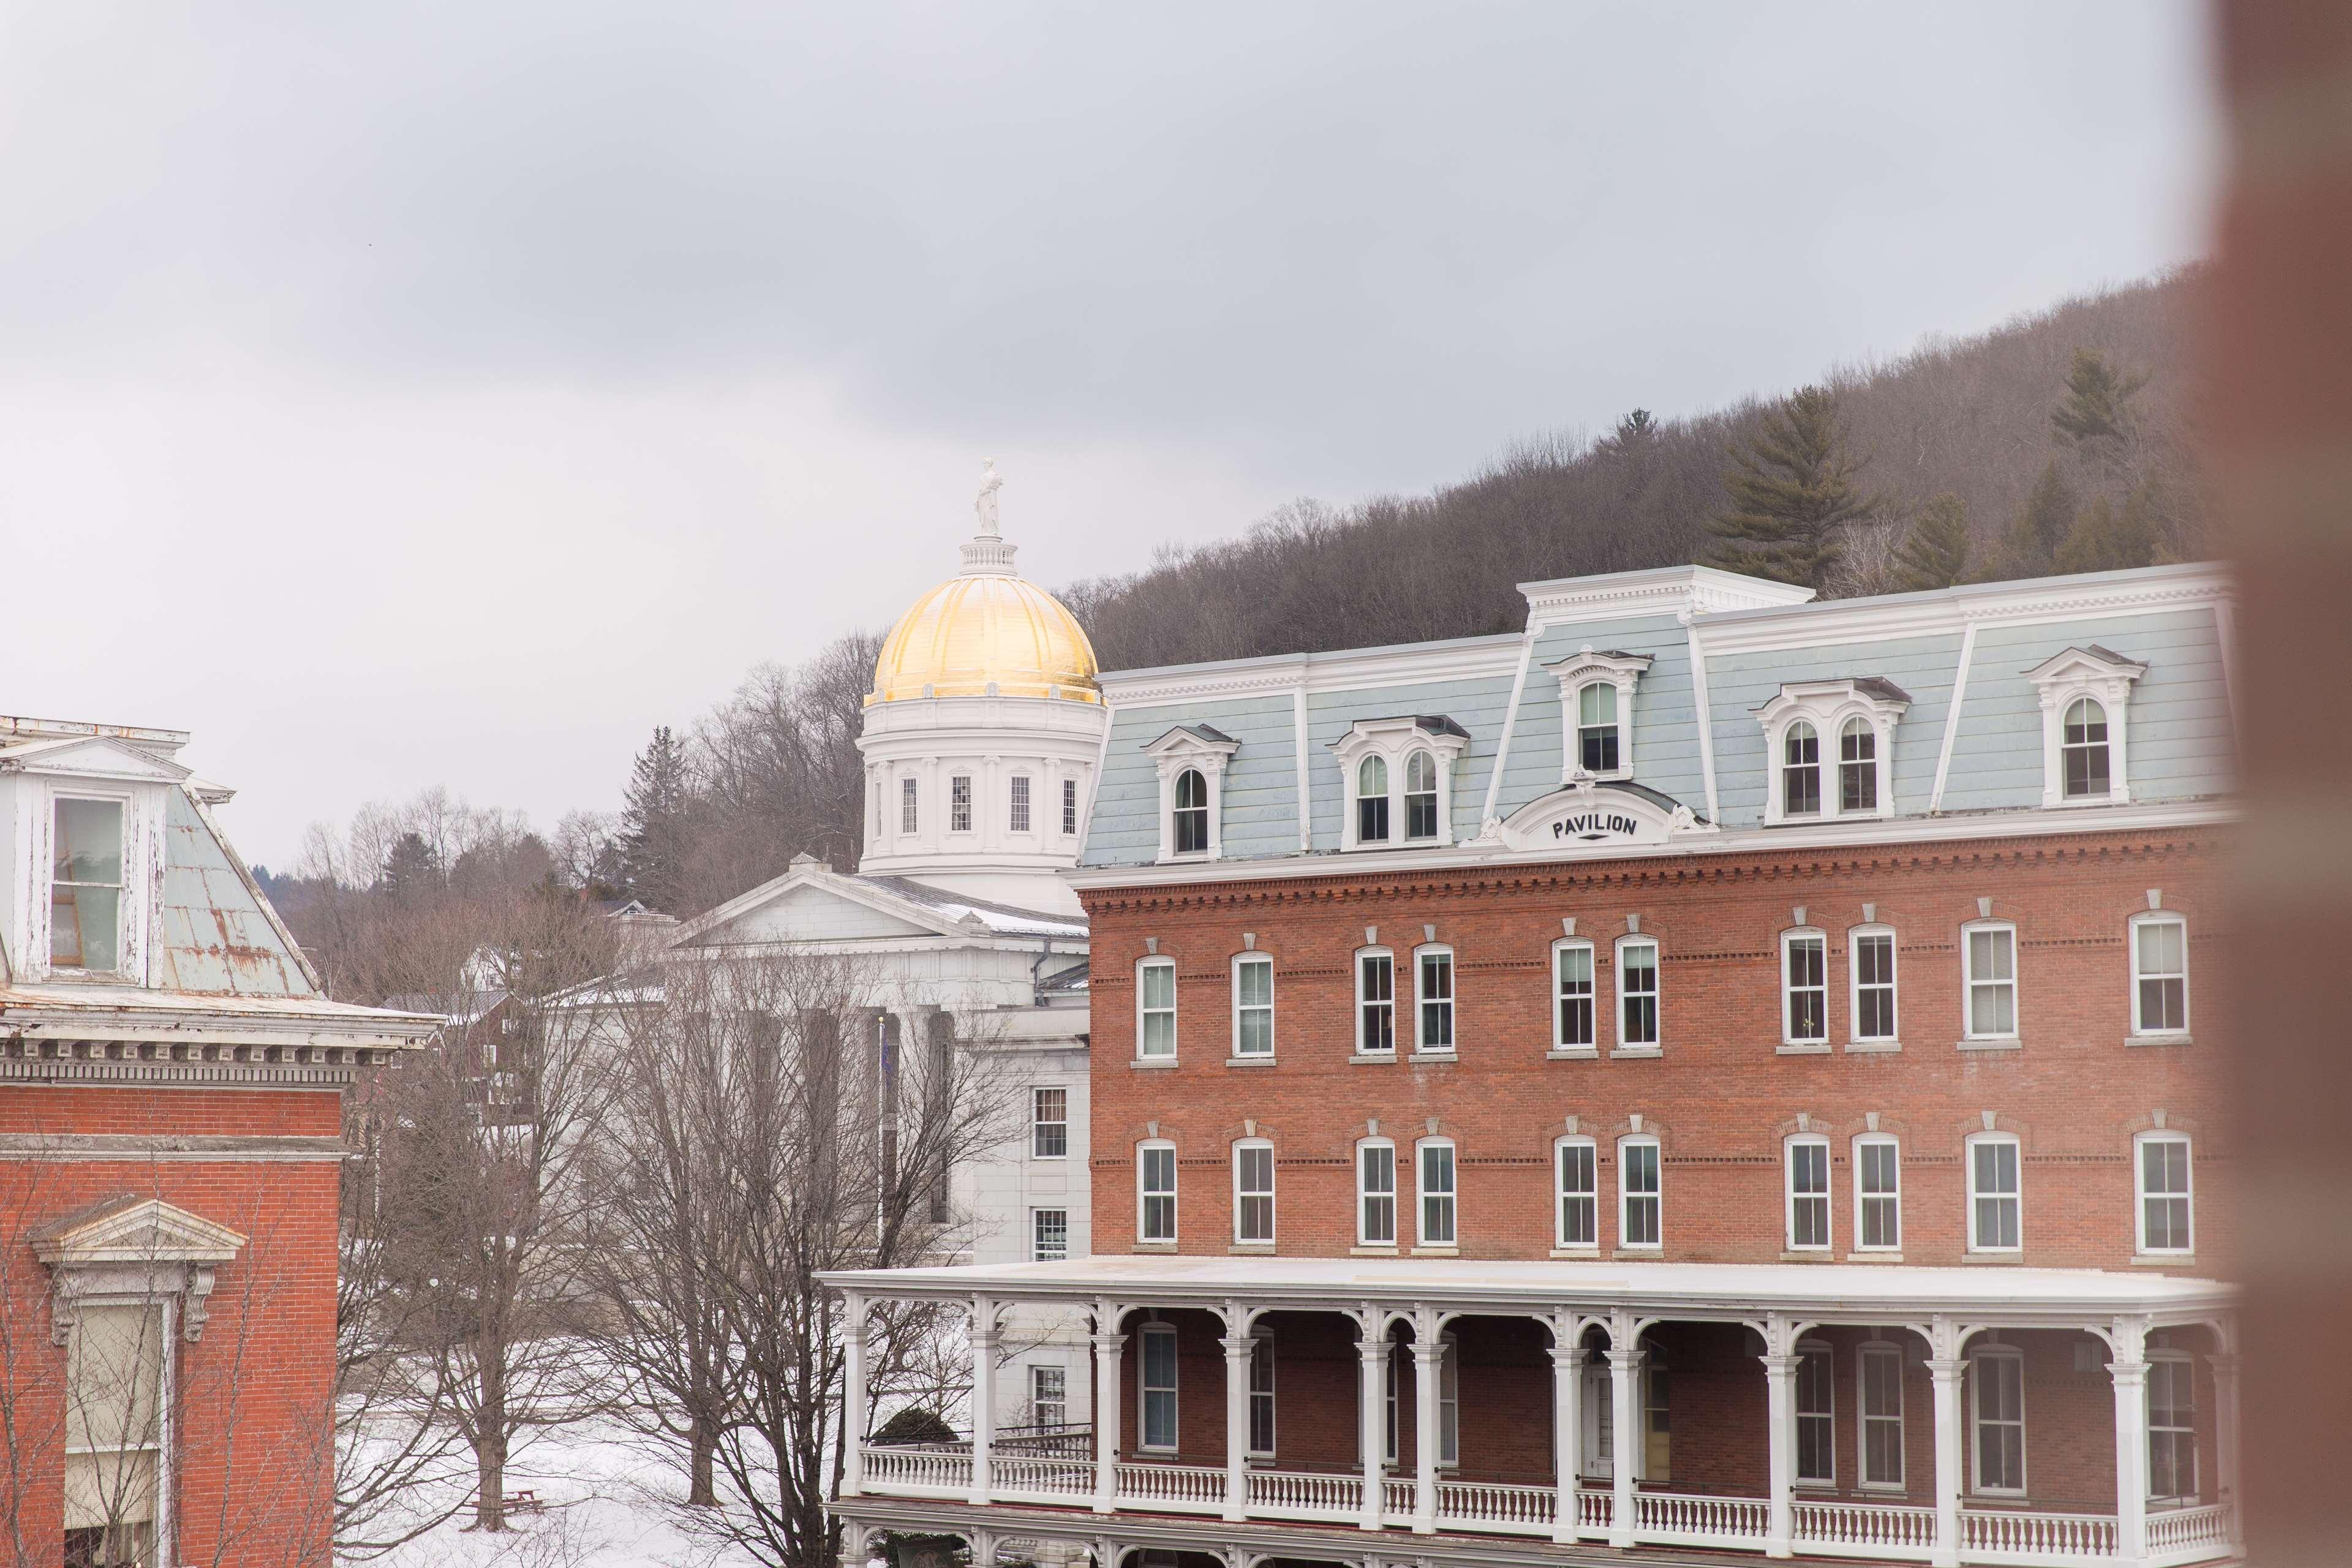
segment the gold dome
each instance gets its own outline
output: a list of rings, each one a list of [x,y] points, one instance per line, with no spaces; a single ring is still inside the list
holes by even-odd
[[[866,704],[924,698],[998,695],[1100,703],[1097,660],[1087,635],[1068,610],[1052,595],[1010,572],[1011,548],[984,538],[985,552],[966,546],[968,571],[925,594],[898,622],[882,647]]]

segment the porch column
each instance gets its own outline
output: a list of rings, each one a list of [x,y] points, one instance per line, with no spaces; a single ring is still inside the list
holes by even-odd
[[[2109,1363],[2115,1396],[2117,1529],[2116,1563],[2122,1568],[2137,1568],[2146,1558],[2146,1521],[2148,1473],[2147,1423],[2147,1385],[2148,1368],[2138,1335],[2117,1333],[2116,1359]]]
[[[1961,1387],[1967,1363],[1958,1358],[1929,1360],[1927,1363],[1932,1378],[1936,1468],[1935,1479],[1936,1535],[1931,1562],[1933,1568],[1955,1568],[1958,1562],[1959,1503],[1962,1488]]]
[[[1794,1464],[1794,1382],[1801,1357],[1783,1353],[1760,1356],[1768,1379],[1768,1427],[1769,1486],[1768,1530],[1765,1549],[1767,1557],[1786,1558],[1792,1555],[1792,1496]]]
[[[1385,1446],[1385,1381],[1390,1342],[1370,1326],[1378,1315],[1368,1311],[1360,1327],[1360,1449],[1362,1464],[1361,1530],[1375,1531],[1383,1528],[1383,1464]]]
[[[1118,1330],[1116,1309],[1097,1314],[1098,1331],[1092,1336],[1096,1366],[1094,1401],[1097,1477],[1093,1511],[1108,1514],[1115,1510],[1118,1496],[1122,1369],[1125,1335]]]
[[[842,1329],[845,1363],[843,1468],[839,1496],[846,1498],[859,1496],[862,1485],[863,1452],[868,1409],[866,1329],[868,1304],[864,1296],[853,1293],[845,1295]]]
[[[1608,1541],[1612,1548],[1626,1549],[1634,1543],[1635,1451],[1640,1441],[1638,1389],[1643,1353],[1629,1335],[1622,1339],[1613,1332],[1609,1356],[1612,1424],[1612,1511]]]
[[[1562,1545],[1577,1540],[1579,1525],[1581,1420],[1582,1347],[1573,1339],[1563,1344],[1559,1336],[1573,1331],[1556,1328],[1552,1345],[1554,1454],[1558,1494],[1552,1539]]]
[[[2242,1525],[2240,1515],[2239,1478],[2241,1426],[2238,1356],[2225,1353],[2210,1356],[2215,1396],[2215,1478],[2217,1500],[2224,1506],[2230,1542],[2233,1551],[2242,1553]]]
[[[1254,1342],[1246,1335],[1228,1334],[1223,1341],[1225,1371],[1226,1466],[1223,1518],[1236,1523],[1245,1517],[1249,1414],[1249,1376]]]
[[[1436,1529],[1440,1381],[1444,1343],[1435,1331],[1423,1333],[1417,1323],[1413,1352],[1415,1384],[1416,1497],[1412,1528],[1415,1532],[1433,1533]]]
[[[990,1501],[990,1455],[993,1428],[997,1335],[994,1303],[983,1298],[974,1300],[971,1310],[971,1342],[973,1362],[971,1405],[971,1476],[970,1503],[982,1507]]]

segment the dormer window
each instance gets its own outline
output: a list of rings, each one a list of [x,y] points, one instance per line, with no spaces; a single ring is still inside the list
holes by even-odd
[[[2068,648],[2024,673],[2037,688],[2043,721],[2043,803],[2046,806],[2124,803],[2129,799],[2126,772],[2128,705],[2131,688],[2149,667],[2096,644]]]
[[[1780,823],[1846,818],[1885,818],[1893,816],[1894,799],[1890,772],[1895,728],[1910,703],[1907,692],[1883,678],[1864,677],[1785,684],[1775,697],[1757,710],[1768,744],[1766,821]]]
[[[123,885],[123,804],[119,801],[59,796],[55,800],[52,865],[50,967],[109,973],[121,970],[121,921]]]
[[[1222,785],[1227,762],[1239,750],[1239,743],[1208,725],[1192,724],[1174,727],[1142,749],[1156,763],[1160,788],[1159,860],[1181,858],[1213,859],[1222,855]],[[1075,782],[1066,781],[1063,815],[1066,831],[1076,829]]]
[[[1342,823],[1342,850],[1398,845],[1443,845],[1452,842],[1452,767],[1468,744],[1467,731],[1443,715],[1412,715],[1358,721],[1332,748],[1341,767],[1348,799]]]
[[[1385,842],[1390,836],[1388,765],[1384,757],[1374,755],[1364,757],[1358,770],[1356,840],[1360,844]]]
[[[1631,777],[1633,768],[1631,725],[1635,685],[1653,662],[1652,656],[1620,651],[1596,650],[1588,644],[1571,657],[1547,666],[1559,683],[1563,717],[1562,782],[1581,773],[1605,778]]]

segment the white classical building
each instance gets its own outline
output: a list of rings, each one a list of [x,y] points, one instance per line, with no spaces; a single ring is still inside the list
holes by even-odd
[[[1089,1253],[1087,924],[1061,875],[1077,863],[1107,722],[1091,645],[1066,608],[1015,573],[1015,550],[998,531],[993,468],[983,478],[976,537],[962,546],[963,570],[919,598],[894,626],[878,658],[860,742],[868,773],[864,850],[857,871],[844,874],[803,856],[787,872],[677,930],[668,952],[791,950],[856,957],[873,985],[878,1060],[919,1043],[953,1038],[957,1051],[986,1059],[989,1080],[1019,1100],[1018,1129],[992,1155],[953,1173],[950,1199],[969,1246],[949,1263],[1008,1264],[1084,1257]],[[1083,1314],[1044,1306],[1006,1325],[993,1417],[1001,1430],[1088,1421],[1088,1331]]]

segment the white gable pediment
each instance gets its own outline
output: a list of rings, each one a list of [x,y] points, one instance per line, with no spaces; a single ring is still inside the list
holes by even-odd
[[[191,770],[112,737],[100,735],[37,741],[0,748],[0,771],[44,776],[177,784],[191,777]]]
[[[246,1236],[162,1200],[124,1197],[35,1232],[33,1245],[37,1258],[53,1267],[80,1267],[154,1262],[221,1263],[232,1260],[247,1243]]]
[[[919,937],[941,934],[940,926],[915,921],[828,888],[804,884],[778,890],[776,896],[735,916],[703,939],[734,942],[792,942]]]
[[[1495,829],[1507,849],[1521,852],[1576,852],[1606,853],[1630,847],[1663,844],[1675,837],[1714,831],[1686,807],[1653,790],[1620,783],[1596,782],[1588,777],[1528,804]]]

